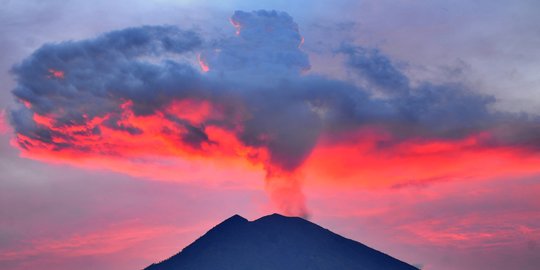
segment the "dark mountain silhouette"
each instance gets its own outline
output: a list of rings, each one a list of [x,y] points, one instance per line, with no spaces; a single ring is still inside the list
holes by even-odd
[[[376,270],[416,270],[419,269],[355,241],[345,238],[304,219],[296,217],[289,217],[273,214],[251,222],[238,215],[233,216],[215,227],[179,253],[160,263],[149,266],[144,270],[234,270],[271,270],[330,269],[335,270],[339,269]]]

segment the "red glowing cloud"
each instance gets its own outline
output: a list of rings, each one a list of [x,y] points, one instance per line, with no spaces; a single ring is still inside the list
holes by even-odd
[[[487,134],[481,134],[458,140],[426,140],[406,141],[388,148],[380,148],[375,145],[377,138],[361,132],[352,143],[327,144],[323,142],[316,148],[303,166],[310,183],[317,185],[332,185],[336,183],[330,179],[339,179],[340,185],[353,187],[374,188],[393,188],[422,187],[440,182],[459,180],[475,180],[490,179],[495,177],[529,175],[540,172],[540,156],[525,150],[508,147],[487,147],[483,145],[483,141]]]
[[[208,65],[205,60],[201,58],[201,55],[198,55],[198,60],[200,67],[203,72],[208,72],[210,69]]]
[[[8,125],[6,117],[6,113],[5,110],[0,110],[0,134],[2,134],[8,132],[10,129],[9,125]]]
[[[393,65],[392,61],[378,50],[345,44],[338,52],[346,56],[348,70],[362,78],[366,86],[305,72],[311,68],[307,54],[300,49],[304,41],[295,22],[288,14],[274,11],[237,12],[230,19],[238,34],[215,43],[216,47],[204,47],[197,33],[170,27],[139,27],[108,33],[91,40],[42,47],[14,69],[19,84],[13,92],[21,105],[9,113],[16,131],[15,142],[25,157],[95,168],[105,168],[130,174],[158,179],[187,181],[217,179],[266,178],[266,188],[277,207],[289,215],[307,215],[301,186],[305,180],[315,184],[350,185],[374,188],[417,186],[455,179],[482,179],[495,176],[535,173],[539,160],[535,153],[538,127],[533,118],[492,112],[489,108],[495,98],[478,94],[459,84],[438,84],[425,82],[413,87],[408,77]],[[197,60],[170,60],[171,53],[185,59],[197,54]],[[367,87],[380,92],[384,98],[373,96]],[[133,35],[142,38],[131,43]]]
[[[64,79],[64,72],[62,71],[53,69],[49,69],[48,72],[50,73],[47,77],[49,78]]]
[[[236,35],[240,35],[242,25],[236,20],[234,18],[230,18],[229,22],[233,25],[236,30]]]
[[[53,136],[50,144],[21,134],[16,134],[17,145],[22,146],[22,156],[41,160],[68,163],[78,166],[93,168],[105,168],[133,175],[171,181],[187,181],[191,178],[197,178],[211,180],[222,177],[244,179],[249,178],[261,178],[259,171],[267,160],[267,154],[264,150],[243,145],[231,132],[220,127],[209,125],[203,130],[207,138],[199,144],[181,140],[182,136],[187,134],[189,126],[180,126],[171,119],[167,119],[165,115],[173,115],[186,121],[192,126],[196,126],[209,119],[219,119],[223,117],[210,103],[181,100],[170,104],[163,113],[145,116],[136,116],[131,109],[131,101],[121,105],[121,116],[115,125],[125,127],[130,127],[139,131],[133,133],[108,127],[104,123],[110,119],[110,115],[88,119],[80,125],[60,126],[54,117],[44,116],[34,113],[33,120],[39,128],[53,131],[58,136]],[[62,148],[57,145],[68,144],[73,146]],[[99,133],[92,132],[99,128]]]

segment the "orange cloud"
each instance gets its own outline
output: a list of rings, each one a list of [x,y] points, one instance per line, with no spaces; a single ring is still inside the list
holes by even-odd
[[[487,147],[482,145],[482,140],[488,134],[481,134],[458,140],[416,140],[406,141],[390,146],[377,146],[380,137],[375,134],[359,133],[352,142],[333,143],[323,142],[315,149],[303,167],[306,177],[311,184],[354,186],[373,188],[398,188],[408,186],[423,186],[434,182],[469,179],[486,179],[495,177],[527,175],[540,172],[540,156],[523,150],[509,147]]]
[[[53,117],[45,116],[34,113],[33,120],[38,125],[62,135],[51,137],[52,144],[31,138],[22,134],[17,134],[12,144],[21,149],[21,156],[52,163],[65,163],[80,167],[92,169],[107,169],[135,176],[168,181],[202,181],[217,185],[230,184],[234,186],[253,187],[255,182],[251,179],[264,179],[263,165],[266,161],[268,155],[264,150],[244,146],[231,132],[216,126],[206,126],[204,131],[208,138],[200,144],[199,148],[182,141],[178,135],[188,132],[160,113],[147,116],[135,116],[130,108],[131,103],[127,102],[121,106],[123,111],[122,115],[115,125],[135,128],[142,131],[138,134],[110,128],[103,124],[109,120],[110,115],[88,119],[82,125],[58,126]],[[167,109],[167,113],[180,117],[192,125],[197,125],[211,117],[220,117],[218,112],[208,102],[193,102],[185,100],[173,103]],[[57,147],[68,143],[70,147]],[[92,132],[99,127],[100,133]],[[212,155],[212,159],[206,158]]]

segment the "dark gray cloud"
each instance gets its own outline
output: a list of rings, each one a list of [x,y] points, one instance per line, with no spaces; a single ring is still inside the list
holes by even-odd
[[[109,119],[102,124],[107,127],[128,132],[134,136],[142,131],[135,127],[118,124],[118,120],[122,111],[121,104],[132,100],[134,112],[139,115],[151,115],[170,102],[172,98],[184,98],[193,94],[190,89],[203,89],[197,86],[200,82],[199,73],[187,63],[176,62],[165,58],[186,53],[200,47],[203,40],[194,32],[181,30],[172,26],[145,26],[107,33],[94,39],[47,44],[38,49],[29,57],[12,69],[17,78],[18,83],[13,93],[18,100],[31,104],[31,108],[21,107],[11,112],[11,119],[17,133],[22,134],[30,138],[52,144],[55,148],[78,147],[76,142],[58,144],[52,143],[52,138],[65,136],[61,132],[36,124],[32,117],[34,113],[54,118],[56,127],[84,125],[89,119],[110,115]],[[98,130],[88,130],[89,134],[100,134]],[[21,142],[21,146],[27,147],[26,143]],[[71,138],[63,138],[69,142]]]
[[[260,80],[266,80],[269,76],[274,77],[297,75],[303,71],[307,71],[310,67],[307,54],[299,49],[302,41],[298,26],[288,14],[283,12],[261,10],[252,12],[235,11],[230,21],[236,29],[237,36],[219,41],[215,44],[215,50],[206,52],[202,57],[207,61],[214,71],[218,71],[219,75],[234,79],[241,75],[250,74]]]
[[[496,101],[495,97],[476,93],[464,84],[456,83],[434,83],[427,81],[422,81],[413,86],[410,79],[400,70],[396,67],[392,60],[377,49],[345,44],[337,51],[346,56],[348,68],[366,82],[368,86],[383,94],[386,104],[393,108],[395,113],[386,128],[393,134],[393,139],[380,143],[384,147],[403,140],[418,140],[441,139],[451,140],[464,138],[468,136],[482,134],[476,147],[493,147],[508,146],[527,151],[536,151],[540,142],[539,129],[540,119],[536,116],[523,113],[519,114],[501,112],[491,109]]]
[[[392,136],[380,142],[381,147],[411,139],[457,139],[486,131],[495,134],[485,143],[500,144],[506,141],[516,146],[536,128],[533,121],[527,118],[491,112],[489,106],[496,100],[492,97],[477,94],[460,84],[440,84],[425,82],[412,86],[409,78],[394,65],[393,61],[379,50],[348,44],[342,45],[337,52],[345,56],[347,68],[366,82],[364,86],[307,72],[310,67],[308,55],[300,49],[302,41],[298,26],[289,14],[273,11],[236,11],[230,21],[237,30],[237,35],[223,39],[204,41],[196,32],[183,30],[170,26],[145,26],[112,32],[87,40],[45,44],[13,69],[18,84],[13,93],[17,99],[31,106],[21,106],[11,111],[11,121],[17,133],[51,146],[54,151],[68,148],[83,151],[92,151],[57,129],[39,124],[33,118],[34,113],[52,117],[54,127],[80,126],[90,119],[107,115],[108,119],[101,124],[105,127],[125,132],[135,138],[144,134],[143,129],[122,122],[122,105],[130,101],[134,115],[142,116],[161,114],[181,128],[163,130],[169,133],[182,130],[177,136],[180,141],[200,150],[202,145],[215,143],[210,140],[206,132],[207,127],[213,125],[228,129],[245,145],[265,148],[270,152],[270,158],[267,169],[294,170],[307,158],[321,136],[336,140],[342,139],[344,134],[365,127],[376,126],[390,132]],[[170,113],[167,109],[173,102],[184,100],[208,101],[226,115],[221,118],[209,118],[197,123]],[[518,131],[501,132],[500,127],[512,121],[519,123]],[[189,61],[197,56],[209,70],[203,73]],[[30,150],[36,145],[31,141],[19,138],[20,147]],[[100,136],[100,126],[80,133]],[[382,97],[371,96],[373,92],[382,93]],[[536,142],[536,137],[526,140]]]

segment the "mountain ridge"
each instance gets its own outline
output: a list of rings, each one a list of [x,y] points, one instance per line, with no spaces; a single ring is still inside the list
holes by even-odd
[[[261,270],[280,269],[284,270],[295,269],[321,269],[396,270],[415,270],[419,269],[356,241],[346,238],[316,224],[299,217],[289,217],[277,214],[272,214],[250,221],[239,215],[234,215],[218,224],[178,253],[167,259],[149,266],[143,270],[183,270],[196,269],[200,270],[221,269],[257,269]]]

